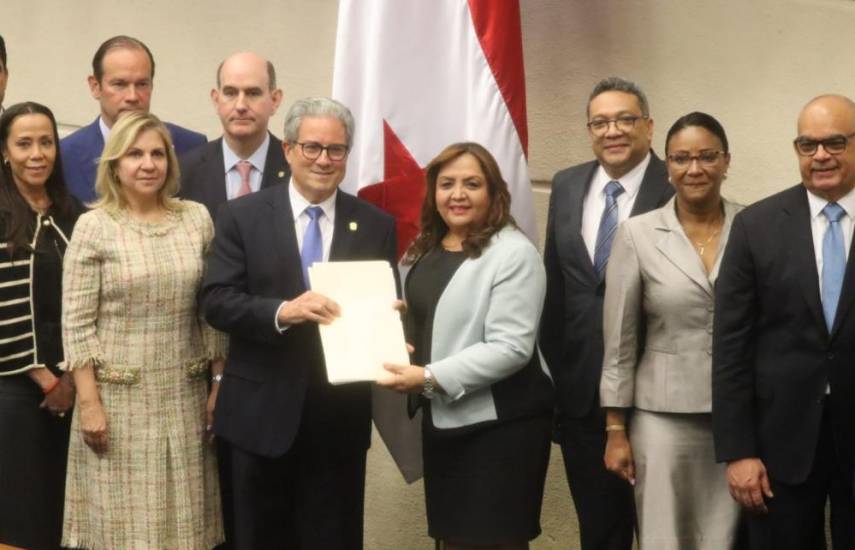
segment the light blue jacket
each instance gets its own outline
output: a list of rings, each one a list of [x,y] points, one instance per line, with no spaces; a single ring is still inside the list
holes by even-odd
[[[537,250],[522,232],[507,226],[494,235],[480,257],[466,259],[455,273],[439,299],[433,320],[430,370],[446,394],[435,396],[431,403],[432,422],[438,428],[455,428],[502,418],[503,403],[497,403],[494,386],[531,364],[545,292],[545,271]],[[503,391],[500,399],[510,395],[520,402],[532,396],[516,395],[510,387],[511,392]],[[535,360],[531,376],[543,376],[547,388],[549,383]],[[513,403],[507,410],[521,410],[520,403]],[[520,388],[529,386],[521,383]]]

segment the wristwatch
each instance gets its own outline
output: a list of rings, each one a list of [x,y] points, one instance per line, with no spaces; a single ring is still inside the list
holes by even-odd
[[[425,366],[423,371],[424,377],[423,387],[422,394],[426,399],[431,399],[435,396],[435,392],[436,388],[434,383],[434,379],[431,371],[429,367]]]
[[[212,377],[212,383],[219,383],[221,382],[223,378],[223,374],[214,374]]]

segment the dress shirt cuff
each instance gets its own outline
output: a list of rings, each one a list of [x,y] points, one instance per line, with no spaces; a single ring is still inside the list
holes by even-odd
[[[281,310],[289,301],[283,301],[277,309],[274,318],[274,325],[276,330],[281,334],[290,328],[291,324],[280,324],[278,318]]]

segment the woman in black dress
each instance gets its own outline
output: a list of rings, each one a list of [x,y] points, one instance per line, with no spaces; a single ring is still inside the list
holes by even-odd
[[[421,232],[407,252],[405,263],[413,264],[405,284],[408,308],[407,333],[415,349],[411,365],[386,365],[395,376],[382,384],[404,392],[421,393],[424,415],[423,431],[425,487],[429,534],[451,550],[468,548],[523,549],[540,533],[539,517],[550,444],[552,386],[542,371],[534,344],[545,291],[544,267],[534,246],[517,228],[510,214],[510,195],[495,160],[480,144],[461,143],[448,146],[427,166],[427,189],[421,215]]]
[[[56,123],[50,109],[36,103],[27,102],[11,106],[0,118],[0,152],[2,159],[0,170],[0,545],[37,550],[59,549],[71,407],[74,401],[74,389],[71,376],[60,371],[58,365],[63,359],[60,329],[62,258],[74,224],[83,208],[67,194],[60,161]]]

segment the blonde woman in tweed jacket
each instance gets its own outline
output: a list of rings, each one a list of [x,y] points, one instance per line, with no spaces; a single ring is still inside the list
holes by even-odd
[[[196,297],[204,267],[204,257],[213,234],[212,221],[203,205],[173,198],[178,188],[178,167],[168,131],[153,114],[133,113],[121,118],[114,127],[101,158],[96,185],[99,198],[92,211],[81,216],[66,255],[64,275],[63,339],[67,368],[73,372],[79,395],[72,426],[63,530],[63,546],[92,549],[208,549],[222,541],[222,522],[214,452],[205,442],[208,363],[215,374],[222,371],[226,339],[206,325],[197,314]]]

